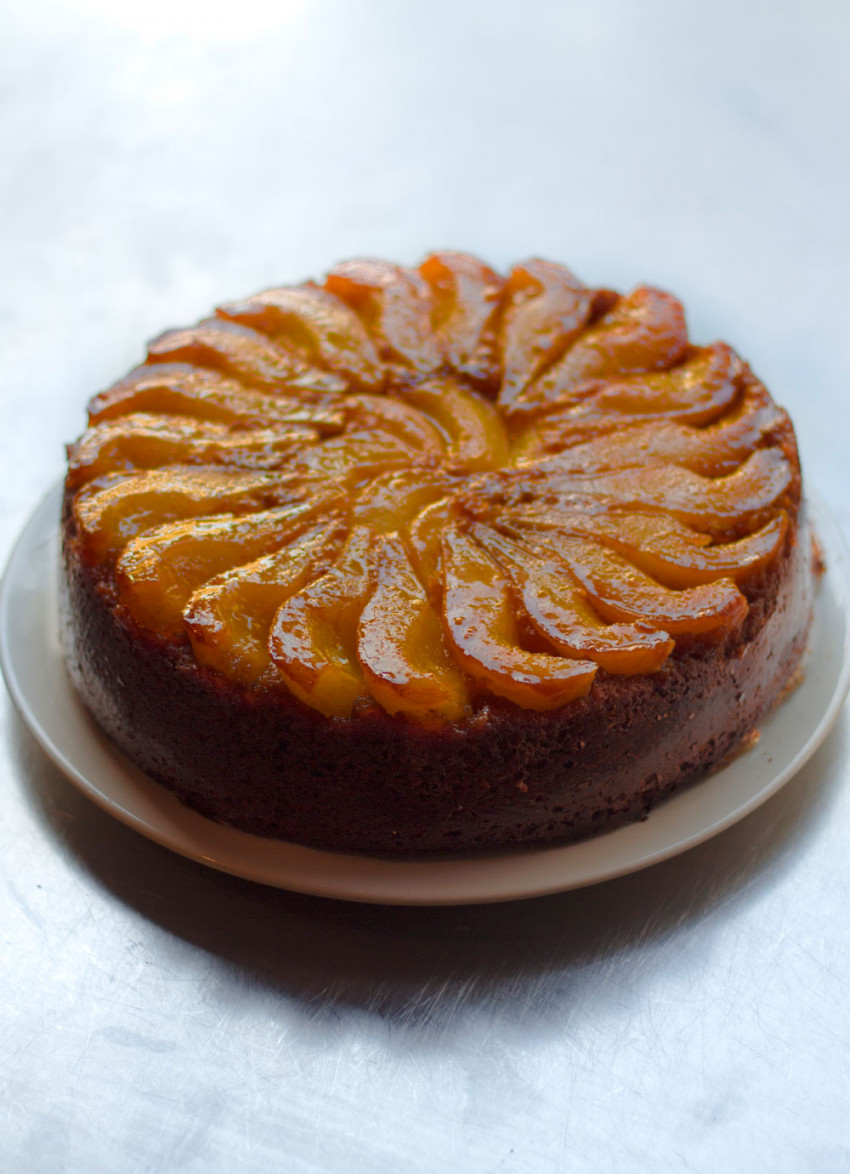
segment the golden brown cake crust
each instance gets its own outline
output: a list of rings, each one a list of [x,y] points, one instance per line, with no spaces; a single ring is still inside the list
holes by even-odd
[[[476,330],[430,326],[452,364],[458,419],[471,410],[494,444],[487,397],[505,421],[511,454],[489,462],[476,437],[447,456],[419,458],[433,420],[446,431],[434,390],[434,360],[422,326],[414,360],[432,368],[412,375],[409,335],[374,320],[370,269],[338,266],[320,296],[305,286],[225,307],[225,341],[216,326],[161,336],[147,366],[91,403],[92,430],[72,449],[63,516],[63,637],[71,680],[97,721],[130,759],[200,812],[248,831],[331,849],[377,852],[457,850],[578,838],[644,816],[660,798],[725,759],[779,698],[805,647],[811,612],[811,546],[802,511],[799,466],[792,426],[751,373],[723,344],[700,350],[688,344],[670,296],[642,288],[630,299],[568,283],[557,269],[560,322],[571,306],[584,324],[555,344],[538,322],[535,346],[511,318],[530,314],[521,297],[510,303],[497,275],[451,253],[420,267],[433,289],[470,273],[479,281]],[[395,373],[379,395],[416,406],[426,423],[393,418],[391,425],[429,477],[452,477],[453,504],[436,580],[423,574],[413,539],[374,538],[385,562],[373,563],[363,600],[408,553],[425,589],[418,607],[441,613],[451,658],[440,652],[427,677],[456,698],[394,712],[394,691],[373,686],[359,627],[366,685],[343,712],[316,700],[289,673],[281,605],[269,646],[252,678],[207,654],[190,625],[210,596],[204,584],[176,611],[164,596],[138,593],[139,572],[125,552],[137,548],[149,559],[147,535],[173,534],[161,521],[108,541],[91,520],[110,487],[143,483],[137,453],[155,451],[162,467],[186,468],[186,453],[209,474],[217,500],[202,513],[225,517],[236,487],[253,510],[284,518],[330,492],[321,515],[337,551],[285,597],[304,600],[341,549],[335,532],[352,528],[364,481],[292,483],[287,473],[308,453],[355,426],[338,422],[354,398],[385,428],[375,401],[381,363]],[[647,481],[676,470],[700,493],[763,461],[741,491],[750,503],[738,515],[712,503],[711,538],[687,537],[709,507],[683,504],[669,526],[708,553],[760,548],[729,579],[663,566],[659,576],[674,575],[676,596],[640,571],[622,571],[638,583],[637,596],[606,595],[606,574],[580,579],[593,525],[643,525],[650,542],[666,509],[641,485],[626,502],[616,469],[635,470],[638,441],[648,447]],[[482,566],[484,606],[496,598],[488,574],[516,610],[515,687],[451,632],[449,559],[455,549],[459,568]],[[302,309],[305,295],[312,315],[347,297],[356,345],[316,372],[268,347],[258,355],[241,322],[250,321],[270,333]],[[525,558],[545,587],[554,564],[571,589],[581,631],[567,630],[563,640],[588,651],[565,652],[546,609],[536,621]],[[543,685],[525,686],[521,669],[575,664],[583,682],[564,703],[545,700]],[[189,424],[149,414],[163,364],[188,361],[171,381],[189,405]],[[662,379],[700,368],[684,410],[680,385],[672,429],[669,413],[639,414],[668,394]],[[544,261],[513,270],[516,289],[537,291],[553,278]],[[206,413],[255,411],[256,419],[195,427],[198,403]],[[657,593],[675,640],[643,613]],[[253,580],[281,571],[279,555],[262,553]],[[641,373],[647,353],[658,355],[661,378]],[[610,563],[620,531],[599,541]],[[287,406],[297,387],[310,419]],[[657,316],[649,344],[642,333],[646,314]],[[615,424],[607,423],[605,396],[617,402]],[[220,597],[230,571],[210,580]],[[716,371],[735,371],[727,391]],[[621,650],[608,647],[622,629]]]

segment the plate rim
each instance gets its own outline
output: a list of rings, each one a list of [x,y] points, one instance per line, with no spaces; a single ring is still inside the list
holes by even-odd
[[[260,837],[217,823],[184,806],[176,797],[140,771],[98,728],[77,697],[65,670],[49,677],[57,694],[72,700],[80,719],[74,736],[95,740],[112,767],[133,787],[153,788],[158,809],[176,817],[177,830],[139,815],[87,776],[56,740],[35,709],[22,680],[11,634],[23,559],[30,550],[41,550],[49,574],[43,577],[40,590],[30,592],[30,607],[42,607],[42,624],[37,628],[48,652],[51,636],[44,612],[55,592],[59,507],[62,482],[49,489],[28,518],[12,547],[0,585],[0,664],[13,704],[28,730],[54,765],[85,795],[103,811],[145,837],[178,854],[215,869],[257,883],[320,897],[364,903],[404,905],[464,905],[527,899],[585,887],[642,870],[697,846],[750,814],[789,781],[818,749],[837,719],[850,686],[850,560],[843,535],[819,495],[806,488],[807,504],[829,569],[820,590],[831,590],[844,621],[844,640],[834,688],[817,723],[790,759],[759,789],[705,823],[645,852],[639,859],[628,857],[586,870],[567,880],[549,874],[561,862],[593,854],[593,846],[626,843],[662,812],[694,792],[686,787],[655,808],[649,820],[570,844],[533,846],[475,854],[457,854],[421,859],[345,854]],[[544,876],[520,885],[510,879],[519,866],[542,865]],[[471,876],[504,873],[503,883],[479,886],[474,892],[462,891]],[[735,767],[737,758],[698,783],[702,791]],[[244,855],[266,861],[266,865],[245,866]]]

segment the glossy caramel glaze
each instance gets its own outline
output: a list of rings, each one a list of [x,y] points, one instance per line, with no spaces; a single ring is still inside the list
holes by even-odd
[[[791,422],[726,344],[692,346],[679,301],[646,285],[625,296],[587,287],[562,266],[536,259],[517,266],[504,278],[470,255],[446,252],[429,256],[416,271],[379,261],[350,261],[334,268],[324,283],[278,288],[224,306],[197,327],[167,332],[151,343],[146,363],[91,402],[89,428],[69,450],[68,503],[77,555],[110,581],[126,622],[189,653],[197,665],[260,695],[281,689],[326,718],[349,718],[375,709],[426,728],[470,720],[494,698],[529,711],[558,710],[589,694],[598,677],[656,674],[675,652],[742,640],[756,589],[794,541],[800,498],[799,469]]]

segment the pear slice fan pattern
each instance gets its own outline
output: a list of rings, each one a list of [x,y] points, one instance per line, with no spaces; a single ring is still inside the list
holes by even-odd
[[[323,283],[276,288],[225,306],[196,327],[169,331],[150,344],[147,362],[91,402],[88,431],[69,449],[68,485],[76,526],[89,560],[112,567],[121,605],[134,623],[166,640],[189,643],[197,663],[255,691],[284,687],[313,710],[343,719],[371,705],[423,725],[460,721],[493,695],[537,712],[562,707],[591,690],[596,674],[637,675],[658,671],[678,643],[719,642],[746,624],[749,588],[779,557],[800,499],[799,471],[790,421],[743,362],[724,344],[691,345],[681,304],[667,293],[643,285],[627,296],[585,286],[563,266],[537,259],[515,266],[505,279],[471,255],[447,252],[430,255],[416,271],[381,261],[349,261],[334,268]]]

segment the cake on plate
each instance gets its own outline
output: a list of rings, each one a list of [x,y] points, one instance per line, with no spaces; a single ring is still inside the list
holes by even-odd
[[[250,832],[330,849],[367,852],[461,850],[575,839],[643,817],[658,800],[720,762],[748,737],[793,676],[805,646],[811,611],[812,562],[793,427],[749,368],[726,343],[691,344],[681,302],[647,285],[625,295],[585,285],[562,265],[534,258],[501,275],[470,255],[442,251],[413,269],[371,259],[338,264],[322,282],[280,287],[225,305],[195,327],[167,331],[149,344],[147,361],[89,403],[89,428],[70,448],[64,505],[63,637],[71,680],[101,727],[134,762],[199,812]]]

